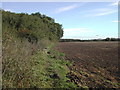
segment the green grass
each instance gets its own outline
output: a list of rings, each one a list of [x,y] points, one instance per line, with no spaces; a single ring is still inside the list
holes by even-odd
[[[72,65],[72,63],[68,61],[64,60],[64,53],[61,53],[57,51],[51,49],[54,45],[54,43],[51,44],[50,43],[50,42],[38,42],[41,43],[37,45],[35,44],[31,44],[27,41],[24,41],[22,42],[16,37],[11,34],[7,33],[8,34],[3,34],[5,35],[3,41],[3,66],[2,71],[3,69],[2,86],[4,88],[43,88],[73,88],[77,86],[72,82],[66,82],[70,79],[66,77],[66,75],[69,71],[68,66]],[[48,43],[50,44],[48,48],[47,49],[46,51],[42,49],[45,48],[46,48],[47,45],[48,47]],[[49,52],[50,52],[50,54],[46,53]],[[35,50],[33,53],[33,49]],[[55,77],[53,76],[58,75]],[[11,37],[10,39],[8,38]],[[38,50],[39,48],[39,52]]]
[[[65,56],[65,54],[64,53],[60,53],[60,56]]]
[[[33,74],[34,76],[32,77],[35,77],[35,81],[32,81],[31,83],[31,87],[44,88],[73,88],[77,87],[74,83],[70,82],[66,82],[70,79],[66,77],[66,75],[69,71],[69,70],[66,64],[69,64],[70,66],[70,62],[68,61],[67,61],[60,59],[51,57],[50,55],[45,53],[46,52],[40,52],[36,54],[33,58],[36,64],[33,68],[32,71],[33,69],[34,74]],[[61,56],[59,52],[53,50],[49,51],[51,52],[53,56],[53,52],[56,57],[57,57]],[[56,76],[53,75],[58,75]],[[55,53],[56,52],[58,53]]]
[[[85,90],[89,90],[89,87],[87,86],[82,86],[82,89]]]

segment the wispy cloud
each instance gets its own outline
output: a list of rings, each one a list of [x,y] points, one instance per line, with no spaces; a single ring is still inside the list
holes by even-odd
[[[112,14],[117,12],[118,11],[114,9],[104,8],[100,8],[102,9],[97,9],[89,11],[91,14],[85,15],[88,16],[102,16]]]
[[[73,32],[79,33],[77,32],[81,33],[84,33],[93,32],[93,31],[87,28],[72,28],[68,29],[64,29],[64,31]]]
[[[107,10],[109,11],[105,11],[98,13],[97,13],[94,15],[92,16],[100,16],[112,14],[117,12],[117,10]]]
[[[116,22],[116,23],[120,22],[120,21],[119,21],[115,20],[117,21],[113,21],[111,22]]]
[[[63,38],[67,38],[71,39],[69,38],[76,39],[85,38],[86,35],[86,37],[89,36],[90,33],[94,33],[95,31],[88,28],[67,28],[69,29],[64,29],[64,33]]]
[[[94,31],[87,28],[70,28],[68,29],[64,29],[64,36],[77,36],[87,33],[95,32]]]
[[[108,5],[109,6],[118,6],[118,2],[114,2]]]
[[[16,12],[14,10],[8,9],[2,9],[5,11]]]
[[[55,10],[55,13],[59,13],[71,10],[78,7],[76,4],[72,4],[74,5],[71,5],[64,7],[59,8]]]

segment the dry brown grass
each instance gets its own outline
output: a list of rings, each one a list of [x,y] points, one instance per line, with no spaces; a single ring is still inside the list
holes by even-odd
[[[31,83],[33,79],[34,81],[34,77],[32,77],[33,72],[32,71],[32,66],[35,64],[33,59],[30,58],[33,56],[39,49],[39,51],[46,47],[49,42],[48,43],[46,39],[46,42],[39,41],[37,44],[35,43],[32,44],[26,39],[21,42],[21,39],[17,38],[11,34],[7,33],[3,33],[3,37],[2,54],[3,55],[2,62],[2,73],[3,83],[2,81],[3,88],[10,87],[8,88],[12,88],[16,87],[19,88],[30,87],[30,83]]]

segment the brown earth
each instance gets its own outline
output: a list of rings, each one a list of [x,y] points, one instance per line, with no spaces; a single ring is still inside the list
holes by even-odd
[[[57,50],[61,52],[65,53],[65,60],[69,60],[69,61],[73,62],[73,66],[71,66],[68,68],[72,71],[66,76],[70,78],[70,82],[73,82],[77,84],[78,86],[79,87],[84,86],[93,87],[97,87],[118,88],[120,85],[120,79],[118,71],[118,42],[60,42],[56,47]]]

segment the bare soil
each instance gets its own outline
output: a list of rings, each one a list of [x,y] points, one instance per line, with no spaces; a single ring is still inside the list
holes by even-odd
[[[118,66],[118,42],[60,42],[55,48],[59,51],[65,53],[65,60],[69,60],[69,61],[73,62],[73,66],[69,67],[71,71],[68,75],[71,81],[69,82],[74,82],[79,86],[97,87],[118,88],[120,85],[120,80]]]

